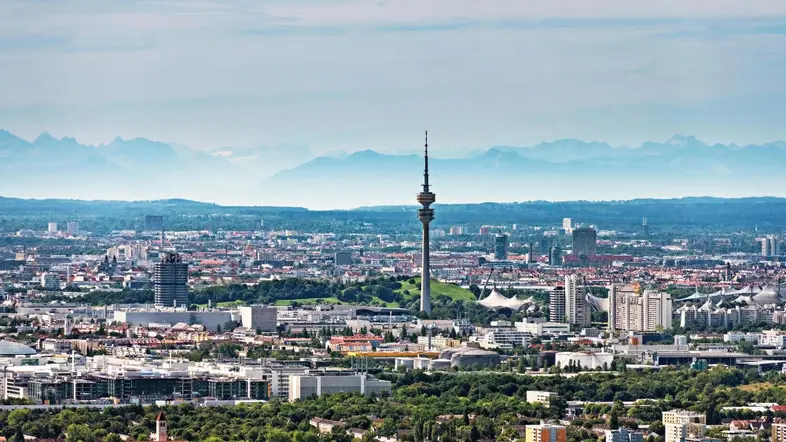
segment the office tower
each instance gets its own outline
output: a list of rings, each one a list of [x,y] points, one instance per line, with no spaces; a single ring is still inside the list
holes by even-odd
[[[528,248],[528,257],[527,262],[530,263],[534,263],[536,262],[534,252],[534,243],[530,242],[529,241]]]
[[[573,222],[571,218],[563,218],[562,224],[562,228],[565,232],[567,234],[571,234],[573,230]]]
[[[670,294],[647,290],[642,290],[638,285],[622,286],[612,284],[609,289],[609,298],[608,327],[610,331],[620,330],[625,331],[648,331],[667,330],[672,328],[672,299]]]
[[[549,265],[556,266],[562,266],[562,255],[561,257],[562,252],[560,246],[551,247],[549,254]]]
[[[171,253],[165,253],[163,259],[154,266],[153,280],[154,288],[154,300],[156,305],[165,306],[179,306],[188,304],[188,292],[187,288],[188,276],[188,264],[183,262],[179,254],[170,252]]]
[[[58,227],[57,222],[49,222],[47,231],[49,234],[53,234],[58,232]]]
[[[66,228],[67,233],[72,234],[76,234],[78,231],[78,226],[77,222],[68,222],[67,225],[67,230]]]
[[[643,442],[643,433],[634,431],[628,429],[623,427],[618,429],[605,430],[605,438],[606,442]]]
[[[673,411],[662,412],[662,419],[665,429],[665,438],[664,442],[679,442],[689,436],[703,436],[706,426],[706,414],[683,410],[671,410]]]
[[[430,191],[428,179],[429,178],[428,167],[428,149],[427,130],[425,140],[424,163],[424,181],[422,186],[422,190],[417,196],[418,203],[422,205],[422,209],[418,209],[418,216],[423,226],[421,293],[421,305],[420,310],[429,313],[431,310],[430,297],[430,260],[429,255],[430,251],[429,242],[429,224],[434,218],[434,210],[429,206],[436,201],[435,194]]]
[[[525,428],[525,442],[566,442],[567,439],[565,426],[544,424],[538,425],[527,425]]]
[[[495,236],[494,251],[494,256],[496,260],[504,261],[508,259],[509,238],[508,235],[503,234],[499,234]]]
[[[576,256],[582,255],[589,256],[596,255],[596,249],[597,235],[595,229],[588,227],[581,227],[573,230],[572,237],[572,253]]]
[[[334,264],[337,266],[345,266],[352,265],[352,259],[351,252],[347,251],[341,251],[335,253],[334,260]]]
[[[144,231],[151,231],[155,232],[162,231],[164,227],[164,223],[163,216],[159,215],[147,215],[145,218],[145,226]]]

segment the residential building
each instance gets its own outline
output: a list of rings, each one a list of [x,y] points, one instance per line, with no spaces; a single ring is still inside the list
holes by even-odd
[[[609,318],[608,327],[610,331],[648,331],[667,330],[672,328],[672,299],[670,294],[648,290],[642,290],[638,284],[623,286],[612,284],[609,290]]]
[[[684,439],[691,437],[698,437],[703,436],[706,428],[706,414],[683,410],[673,410],[671,411],[662,412],[662,419],[665,429],[665,438],[664,442],[680,442]]]
[[[759,335],[758,345],[762,346],[781,348],[786,347],[786,331],[771,329],[773,330],[763,330]]]
[[[786,423],[771,423],[771,442],[786,442]]]
[[[525,428],[525,442],[567,442],[566,426],[545,424],[540,424],[538,425],[527,425]]]
[[[643,442],[643,433],[630,430],[626,428],[618,428],[620,429],[606,430],[605,431],[606,442]]]
[[[537,403],[545,405],[547,408],[550,404],[552,399],[556,398],[560,395],[554,392],[540,391],[526,391],[526,399],[527,403]]]
[[[557,287],[551,292],[549,305],[550,311],[550,322],[556,322],[565,323],[573,325],[589,325],[591,322],[591,313],[590,306],[586,299],[584,287],[580,282],[576,275],[569,275],[565,277],[565,283],[563,287]]]

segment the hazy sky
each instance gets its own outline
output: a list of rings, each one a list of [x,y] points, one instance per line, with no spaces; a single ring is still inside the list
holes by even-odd
[[[429,127],[434,148],[461,149],[488,147],[495,144],[522,145],[568,137],[633,145],[647,139],[662,140],[674,133],[694,134],[707,141],[755,142],[786,138],[786,1],[782,0],[537,0],[405,0],[373,1],[328,0],[158,1],[106,0],[2,0],[0,10],[0,127],[30,138],[43,131],[96,144],[113,138],[141,136],[198,147],[303,144],[318,150],[411,149],[420,145],[422,130]]]

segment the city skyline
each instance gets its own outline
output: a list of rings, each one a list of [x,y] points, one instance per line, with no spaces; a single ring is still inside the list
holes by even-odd
[[[45,131],[93,144],[140,136],[184,144],[199,149],[228,146],[251,147],[295,144],[326,152],[374,149],[389,152],[410,151],[411,128],[427,126],[444,136],[444,149],[465,151],[500,144],[526,145],[557,138],[603,139],[615,145],[631,145],[646,139],[664,139],[676,132],[699,135],[710,143],[734,141],[743,144],[786,138],[780,126],[784,88],[777,79],[782,77],[786,7],[777,1],[715,1],[711,10],[698,1],[678,2],[567,1],[558,5],[532,2],[497,1],[492,9],[472,1],[421,3],[403,0],[386,2],[265,2],[258,4],[241,1],[85,3],[60,5],[12,1],[0,4],[0,13],[8,24],[0,33],[1,89],[0,117],[6,128],[30,139]]]

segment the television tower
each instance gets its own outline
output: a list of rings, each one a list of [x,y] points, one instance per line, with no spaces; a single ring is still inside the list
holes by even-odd
[[[428,155],[428,139],[426,130],[425,137],[425,147],[424,162],[425,162],[423,187],[421,192],[417,196],[418,203],[422,205],[422,209],[418,209],[418,217],[423,225],[422,262],[421,289],[421,302],[420,311],[428,313],[431,313],[430,292],[430,269],[429,224],[434,218],[434,210],[429,207],[434,203],[436,198],[435,194],[431,192],[429,188]]]

